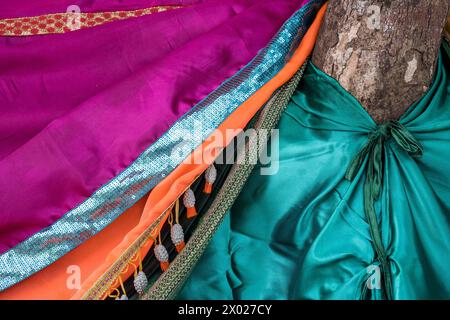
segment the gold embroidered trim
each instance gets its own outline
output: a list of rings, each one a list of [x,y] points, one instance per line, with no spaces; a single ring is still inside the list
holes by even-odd
[[[127,11],[98,12],[94,13],[80,13],[70,12],[49,14],[31,17],[25,17],[6,19],[0,19],[0,36],[25,36],[51,34],[59,34],[97,26],[114,21],[128,19],[179,8],[183,6],[170,5],[172,6],[157,6],[143,9]]]

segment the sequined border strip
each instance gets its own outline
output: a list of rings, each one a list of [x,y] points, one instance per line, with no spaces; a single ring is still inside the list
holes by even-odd
[[[172,127],[138,157],[135,161],[116,177],[101,187],[79,206],[70,211],[49,227],[42,230],[8,251],[0,255],[0,291],[15,284],[52,263],[100,231],[149,191],[177,166],[211,134],[233,111],[276,74],[284,65],[292,43],[299,37],[303,37],[321,6],[325,0],[312,0],[291,16],[272,40],[251,62],[181,117]],[[110,287],[111,283],[102,281],[114,274],[113,279],[118,276],[113,272],[103,277],[100,283]],[[177,159],[174,158],[173,150],[177,150]]]
[[[171,263],[168,270],[162,274],[150,289],[140,298],[147,300],[162,300],[175,298],[177,293],[203,253],[227,212],[231,207],[237,198],[254,167],[253,162],[248,160],[258,157],[260,151],[260,147],[267,145],[261,138],[256,140],[250,140],[245,147],[246,149],[244,153],[247,157],[233,166],[224,184],[217,195],[210,208],[202,219],[183,250],[181,251]],[[282,112],[286,107],[300,80],[306,66],[306,62],[291,80],[282,87],[271,99],[261,114],[255,126],[255,130],[270,130],[274,128],[279,121]]]
[[[64,33],[97,26],[114,21],[127,19],[155,13],[162,12],[169,10],[181,8],[183,6],[156,6],[139,10],[85,13],[70,12],[49,14],[31,17],[25,17],[6,19],[0,19],[0,36],[25,36],[51,34],[57,34]]]

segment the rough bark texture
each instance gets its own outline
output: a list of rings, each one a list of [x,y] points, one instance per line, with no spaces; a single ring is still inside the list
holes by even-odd
[[[449,9],[449,0],[444,0],[330,0],[324,22],[322,25],[312,59],[315,64],[325,72],[339,81],[342,86],[356,97],[377,123],[389,119],[398,119],[412,103],[421,97],[430,85],[435,68],[439,48]]]
[[[445,30],[445,35],[448,41],[449,40],[450,42],[450,13],[447,18],[447,22]]]

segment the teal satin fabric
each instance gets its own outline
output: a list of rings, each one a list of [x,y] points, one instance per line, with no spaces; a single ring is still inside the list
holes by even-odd
[[[240,196],[213,239],[179,295],[181,299],[450,299],[450,293],[450,148],[450,85],[448,75],[450,65],[447,57],[442,50],[433,83],[422,99],[411,106],[399,122],[387,124],[388,129],[377,126],[360,104],[334,80],[310,64],[298,88],[280,121],[279,170],[277,174],[262,176],[257,165]],[[357,166],[358,153],[381,131],[382,138],[377,151],[363,153]],[[367,217],[368,205],[372,205],[375,225]],[[363,185],[367,182],[377,185],[370,190]],[[381,261],[380,254],[385,254],[385,262]]]

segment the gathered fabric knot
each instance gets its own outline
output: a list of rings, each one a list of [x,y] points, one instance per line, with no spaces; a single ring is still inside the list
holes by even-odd
[[[390,137],[390,128],[391,121],[390,121],[382,123],[378,126],[377,127],[373,132],[369,133],[369,139],[373,138],[371,139],[377,138],[381,136],[385,138],[386,139]]]
[[[364,209],[366,218],[368,222],[373,245],[383,274],[384,289],[387,299],[392,299],[392,284],[390,267],[388,258],[382,242],[381,233],[377,219],[375,208],[375,203],[379,198],[382,188],[384,165],[384,154],[385,142],[391,139],[403,150],[413,157],[417,157],[423,155],[423,148],[415,138],[402,124],[397,121],[386,121],[378,126],[373,132],[369,133],[367,141],[360,151],[355,155],[346,171],[345,176],[346,180],[353,180],[367,157],[365,169],[366,175],[364,185]]]

